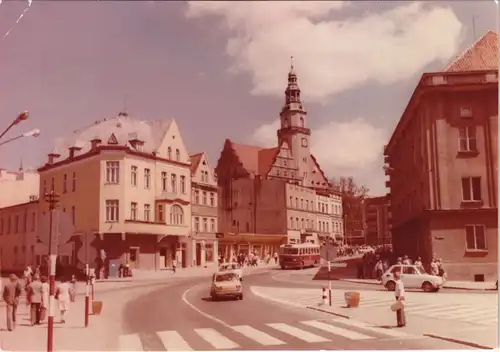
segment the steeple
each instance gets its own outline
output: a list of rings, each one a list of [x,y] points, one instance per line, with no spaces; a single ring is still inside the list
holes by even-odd
[[[300,96],[300,89],[298,85],[297,75],[295,71],[293,61],[294,59],[292,55],[291,59],[291,63],[290,70],[288,74],[288,83],[287,87],[285,91],[285,104],[283,107],[282,112],[289,111],[289,110],[304,111],[303,108]]]

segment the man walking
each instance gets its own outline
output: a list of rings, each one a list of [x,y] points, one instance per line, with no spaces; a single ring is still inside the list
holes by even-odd
[[[3,298],[7,305],[6,309],[6,313],[7,327],[10,332],[15,328],[16,324],[16,314],[22,289],[17,277],[15,274],[10,275],[10,280],[5,286],[3,290]]]
[[[43,294],[42,295],[42,303],[40,309],[40,320],[43,321],[45,320],[47,315],[47,311],[49,307],[50,289],[48,281],[47,283],[47,279],[46,275],[41,277],[42,286],[42,290]]]
[[[29,298],[30,305],[30,320],[31,326],[35,325],[35,324],[39,325],[41,316],[41,305],[43,301],[43,288],[42,283],[38,274],[35,274],[32,282],[28,285],[27,294]]]
[[[394,275],[396,282],[395,291],[395,295],[396,301],[402,302],[401,303],[401,308],[397,310],[396,309],[397,325],[399,327],[403,327],[407,324],[406,323],[404,308],[405,292],[404,285],[401,279],[401,275],[400,271],[396,271],[395,270]]]
[[[61,323],[65,323],[66,314],[69,309],[70,303],[72,301],[73,293],[70,285],[66,277],[63,277],[58,287],[57,286],[56,294],[59,304],[60,315],[61,319]]]

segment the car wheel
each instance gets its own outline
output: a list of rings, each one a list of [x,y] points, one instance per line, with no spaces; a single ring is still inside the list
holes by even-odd
[[[240,299],[238,300],[243,300],[243,294],[242,294],[238,297]]]
[[[388,291],[395,291],[396,283],[393,281],[388,281],[385,286]]]
[[[429,282],[427,281],[422,284],[422,288],[424,292],[432,292],[434,289],[433,285]]]

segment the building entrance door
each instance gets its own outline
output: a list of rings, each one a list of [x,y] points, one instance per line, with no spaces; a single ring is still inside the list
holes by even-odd
[[[201,247],[201,243],[196,243],[196,266],[200,266],[201,264],[201,253],[202,255]]]
[[[138,266],[138,256],[139,252],[137,247],[132,247],[129,249],[128,258],[128,262],[131,268],[139,267]]]

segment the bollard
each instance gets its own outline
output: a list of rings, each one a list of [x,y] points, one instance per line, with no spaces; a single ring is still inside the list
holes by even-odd
[[[86,273],[86,282],[85,297],[84,316],[84,326],[88,328],[89,322],[89,311],[90,307],[89,296],[89,267],[87,263],[86,265],[85,271]]]
[[[325,305],[327,304],[327,301],[326,288],[322,288],[322,304]]]

